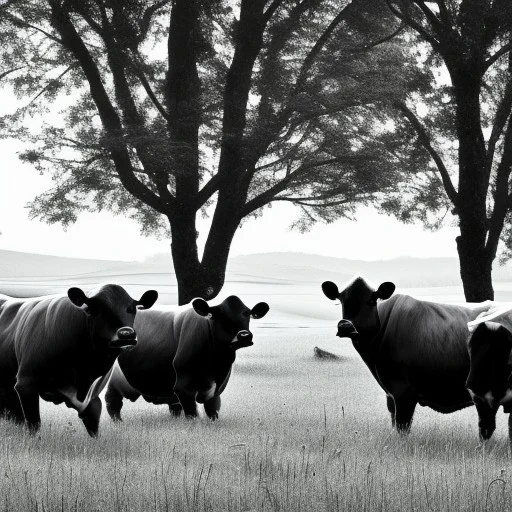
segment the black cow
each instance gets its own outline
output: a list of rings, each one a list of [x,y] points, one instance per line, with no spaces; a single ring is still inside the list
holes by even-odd
[[[203,405],[208,418],[217,419],[221,404],[221,395],[227,384],[238,349],[252,345],[253,334],[248,330],[250,318],[262,318],[269,310],[268,304],[261,302],[249,310],[237,296],[230,296],[218,305],[211,307],[205,300],[198,298],[191,302],[192,307],[178,311],[165,311],[157,310],[145,312],[137,316],[135,324],[138,334],[138,344],[124,351],[118,358],[106,394],[107,411],[114,420],[119,420],[124,396],[134,402],[142,395],[146,401],[158,404],[168,404],[172,415],[180,415],[182,411],[189,417],[197,416],[196,402]]]
[[[157,291],[146,291],[138,301],[131,298],[121,286],[109,284],[101,287],[96,293],[88,296],[79,288],[70,288],[66,296],[52,296],[24,299],[17,299],[0,295],[0,413],[17,422],[25,421],[31,431],[35,433],[40,427],[39,398],[58,404],[63,403],[77,410],[90,436],[97,435],[102,403],[97,396],[108,380],[109,372],[116,358],[122,351],[122,347],[136,344],[136,336],[133,326],[137,308],[150,308],[158,297]]]
[[[501,405],[505,413],[509,413],[509,437],[512,444],[512,399],[512,342],[510,305],[503,307],[495,306],[468,325],[472,334],[468,342],[468,347],[470,358],[470,370],[467,380],[466,385],[476,407],[479,418],[479,431],[481,440],[486,440],[490,438],[496,427],[496,413]]]
[[[469,306],[448,305],[418,300],[406,295],[393,295],[396,286],[390,282],[382,283],[376,290],[369,286],[362,277],[357,277],[340,292],[334,283],[327,281],[322,284],[323,293],[331,300],[340,299],[343,310],[343,318],[338,324],[338,336],[351,338],[354,346],[387,396],[387,405],[394,425],[401,434],[409,431],[416,405],[428,406],[439,412],[448,413],[473,404],[465,385],[469,371],[469,357],[466,345],[468,334],[467,323],[491,306],[490,302]]]

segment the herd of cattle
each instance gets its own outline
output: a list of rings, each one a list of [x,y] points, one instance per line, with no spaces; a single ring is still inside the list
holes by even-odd
[[[102,406],[99,395],[108,383],[105,398],[107,410],[113,420],[120,420],[124,397],[135,402],[141,395],[148,403],[167,404],[172,415],[197,416],[197,404],[203,404],[207,417],[217,419],[221,404],[221,395],[227,384],[238,349],[252,345],[253,336],[249,329],[250,318],[260,319],[270,310],[268,304],[261,302],[250,309],[235,295],[212,307],[203,299],[194,299],[189,307],[174,311],[150,309],[159,297],[156,291],[148,290],[136,301],[121,286],[108,284],[90,295],[75,287],[69,289],[67,295],[22,299],[0,295],[0,414],[10,420],[27,426],[34,433],[40,428],[39,399],[74,407],[91,437],[97,435]],[[480,437],[485,440],[493,434],[497,409],[502,405],[505,412],[512,413],[512,307],[491,302],[460,306],[423,301],[395,293],[395,284],[386,281],[375,290],[358,276],[341,291],[329,280],[321,285],[328,299],[341,301],[344,316],[337,325],[337,336],[349,338],[374,377],[385,392],[393,426],[401,433],[409,432],[416,404],[427,406],[439,412],[449,413],[474,404],[478,412]],[[512,441],[512,419],[509,415],[509,433]]]

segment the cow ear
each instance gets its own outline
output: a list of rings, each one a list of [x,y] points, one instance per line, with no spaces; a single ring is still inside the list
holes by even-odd
[[[328,298],[331,300],[335,300],[339,298],[339,292],[338,288],[336,284],[330,281],[327,281],[321,284],[323,292],[326,296]]]
[[[375,293],[376,297],[382,300],[385,300],[389,298],[394,292],[396,287],[394,283],[390,282],[383,282],[379,287]]]
[[[88,300],[85,294],[81,289],[76,287],[71,287],[73,288],[69,288],[67,293],[68,295],[69,300],[75,305],[79,307],[80,307],[87,303],[89,301]]]
[[[148,309],[152,307],[158,298],[158,292],[155,290],[148,290],[143,294],[137,303],[139,309]]]
[[[201,298],[197,298],[192,301],[192,306],[196,313],[200,315],[205,317],[209,315],[211,311],[210,307],[206,301]]]
[[[253,307],[251,311],[251,317],[255,319],[259,319],[263,317],[267,314],[269,310],[269,306],[268,304],[264,302],[260,302]]]

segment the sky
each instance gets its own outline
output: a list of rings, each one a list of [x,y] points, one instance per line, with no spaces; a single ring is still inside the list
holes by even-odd
[[[38,220],[30,220],[26,204],[51,184],[49,178],[41,175],[32,167],[18,161],[16,144],[8,141],[0,141],[0,153],[2,157],[0,174],[0,249],[75,257],[138,261],[157,253],[170,253],[170,240],[142,237],[138,226],[134,221],[121,217],[114,217],[109,213],[83,214],[76,224],[64,231],[60,225],[48,225]],[[456,256],[455,238],[458,230],[454,227],[446,227],[434,233],[424,230],[421,225],[404,225],[393,218],[379,214],[369,208],[359,209],[356,221],[340,220],[329,225],[317,224],[310,232],[303,234],[289,229],[291,222],[296,218],[297,212],[291,204],[276,204],[260,218],[247,221],[239,230],[232,244],[231,255],[281,251],[297,251],[353,259],[376,260],[407,256],[415,257]],[[200,220],[199,225],[200,237],[198,242],[203,244],[208,222]]]

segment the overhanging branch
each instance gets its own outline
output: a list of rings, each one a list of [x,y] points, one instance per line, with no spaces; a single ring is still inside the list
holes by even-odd
[[[458,199],[458,194],[454,187],[446,167],[441,157],[432,145],[429,135],[421,122],[413,112],[402,102],[397,101],[392,104],[404,115],[416,132],[421,143],[430,155],[436,165],[442,180],[446,192],[450,200],[455,207],[457,207]]]

